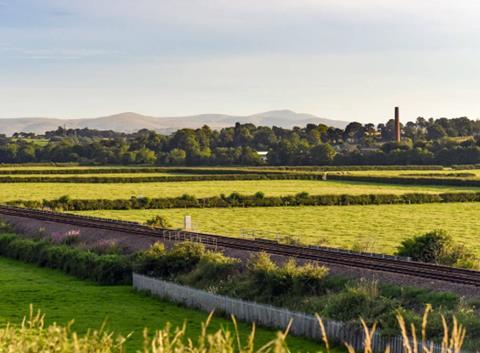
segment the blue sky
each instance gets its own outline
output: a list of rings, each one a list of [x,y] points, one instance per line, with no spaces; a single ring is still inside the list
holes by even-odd
[[[165,0],[0,0],[0,117],[41,116],[64,117],[93,117],[128,111],[157,116],[169,116],[206,113],[248,114],[275,109],[290,109],[336,119],[379,122],[391,116],[394,104],[401,106],[403,119],[414,119],[418,116],[467,116],[480,119],[480,20],[480,2],[471,0],[453,1],[447,0]]]

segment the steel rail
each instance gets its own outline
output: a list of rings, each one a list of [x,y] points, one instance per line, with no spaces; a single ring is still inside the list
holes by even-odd
[[[305,260],[318,261],[322,263],[406,275],[428,279],[446,281],[452,283],[480,287],[480,272],[420,262],[389,258],[384,258],[380,255],[370,255],[362,253],[356,253],[338,249],[308,247],[282,244],[276,242],[257,239],[244,239],[210,234],[149,227],[138,223],[70,214],[0,205],[0,215],[5,215],[35,219],[39,220],[121,232],[136,235],[141,235],[175,241],[182,240],[193,240],[209,245],[215,245],[220,247],[253,252],[266,252],[270,254],[297,258]]]

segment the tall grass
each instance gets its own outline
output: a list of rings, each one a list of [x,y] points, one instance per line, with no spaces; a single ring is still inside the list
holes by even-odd
[[[45,326],[44,315],[39,312],[34,312],[31,305],[29,317],[24,319],[20,326],[8,325],[0,330],[0,352],[19,353],[126,353],[125,344],[129,337],[124,337],[107,332],[102,328],[98,330],[91,330],[82,336],[71,330],[71,324],[63,327],[56,324]],[[156,331],[151,337],[145,329],[143,353],[290,353],[287,341],[289,327],[283,332],[278,332],[275,339],[260,347],[255,346],[255,324],[246,340],[241,341],[236,320],[232,317],[234,331],[222,329],[209,334],[209,325],[212,319],[212,313],[201,327],[201,332],[196,340],[188,339],[186,333],[187,325],[173,329],[168,323],[164,329]],[[396,316],[404,338],[404,353],[433,353],[433,346],[427,346],[426,328],[431,307],[427,307],[422,322],[420,335],[413,324],[409,326],[401,315]],[[454,319],[451,328],[443,318],[444,336],[441,345],[441,353],[460,353],[466,333],[465,328]],[[363,353],[373,353],[372,339],[376,329],[376,325],[369,327],[363,322],[365,337]],[[331,348],[322,319],[318,317],[319,322],[325,347],[323,353],[331,353]],[[349,353],[357,353],[354,348],[346,344],[346,348]],[[423,341],[422,351],[418,350],[417,345]],[[389,353],[391,349],[387,348],[384,353]]]

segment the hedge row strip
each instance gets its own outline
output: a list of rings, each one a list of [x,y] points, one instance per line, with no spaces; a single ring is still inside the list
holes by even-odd
[[[453,178],[451,177],[440,177],[420,177],[384,176],[362,175],[340,174],[328,174],[328,180],[334,180],[375,183],[395,184],[410,185],[426,185],[449,186],[476,187],[480,187],[480,179]]]
[[[252,169],[240,168],[226,168],[222,169],[216,168],[190,168],[186,167],[182,168],[160,167],[145,167],[141,168],[137,167],[103,168],[73,169],[54,169],[56,168],[41,170],[26,170],[28,169],[2,170],[0,166],[0,175],[56,175],[87,174],[117,174],[128,173],[133,174],[137,173],[141,174],[168,173],[199,174],[215,175],[216,174],[248,174],[265,173],[265,171]],[[271,172],[275,172],[273,169]]]
[[[154,209],[193,208],[218,208],[241,207],[274,207],[297,206],[334,206],[357,205],[404,204],[439,203],[464,202],[480,202],[480,192],[478,193],[447,193],[437,194],[411,193],[399,195],[389,194],[343,195],[309,195],[305,192],[290,196],[266,197],[261,193],[247,196],[234,193],[228,196],[219,196],[199,198],[189,195],[173,198],[137,198],[112,200],[104,199],[93,199],[87,200],[62,198],[55,200],[45,200],[41,201],[21,200],[8,202],[9,205],[31,208],[48,208],[57,210],[72,211],[107,210]]]
[[[440,165],[409,165],[405,166],[397,165],[388,165],[380,166],[376,165],[354,166],[282,166],[242,167],[237,168],[233,167],[221,168],[211,167],[213,168],[183,167],[131,167],[103,168],[93,167],[86,169],[60,169],[52,165],[52,169],[36,170],[19,169],[11,170],[2,170],[0,164],[0,175],[45,175],[56,174],[60,175],[79,174],[99,174],[132,173],[180,173],[203,174],[249,174],[269,172],[302,171],[360,171],[383,170],[442,170],[444,167]],[[17,167],[23,165],[13,165]]]
[[[101,284],[111,285],[114,284],[131,284],[131,279],[132,267],[131,262],[128,257],[120,255],[99,255],[87,250],[70,247],[66,245],[57,245],[45,240],[37,240],[27,239],[11,234],[0,235],[0,255],[9,258],[34,264],[38,266],[61,270],[65,273],[83,279],[91,280]]]
[[[321,180],[324,176],[320,174],[275,173],[258,173],[256,174],[237,174],[209,175],[165,176],[161,176],[123,177],[36,177],[0,177],[0,183],[138,183],[161,182],[178,182],[201,181],[223,181],[246,180]]]

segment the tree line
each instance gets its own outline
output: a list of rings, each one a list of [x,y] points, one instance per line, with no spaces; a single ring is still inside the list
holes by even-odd
[[[66,129],[61,127],[40,136],[30,133],[19,132],[10,137],[0,134],[0,163],[12,163],[69,162],[91,164],[112,164],[133,165],[137,164],[160,165],[340,165],[464,164],[480,163],[480,122],[465,118],[445,119],[429,119],[419,118],[414,122],[409,122],[402,126],[402,142],[394,142],[394,119],[378,125],[352,122],[343,129],[313,124],[290,129],[240,124],[219,130],[213,130],[207,126],[197,129],[181,129],[170,135],[165,135],[146,129],[133,133],[122,133],[89,129]],[[257,152],[267,152],[265,156]]]

